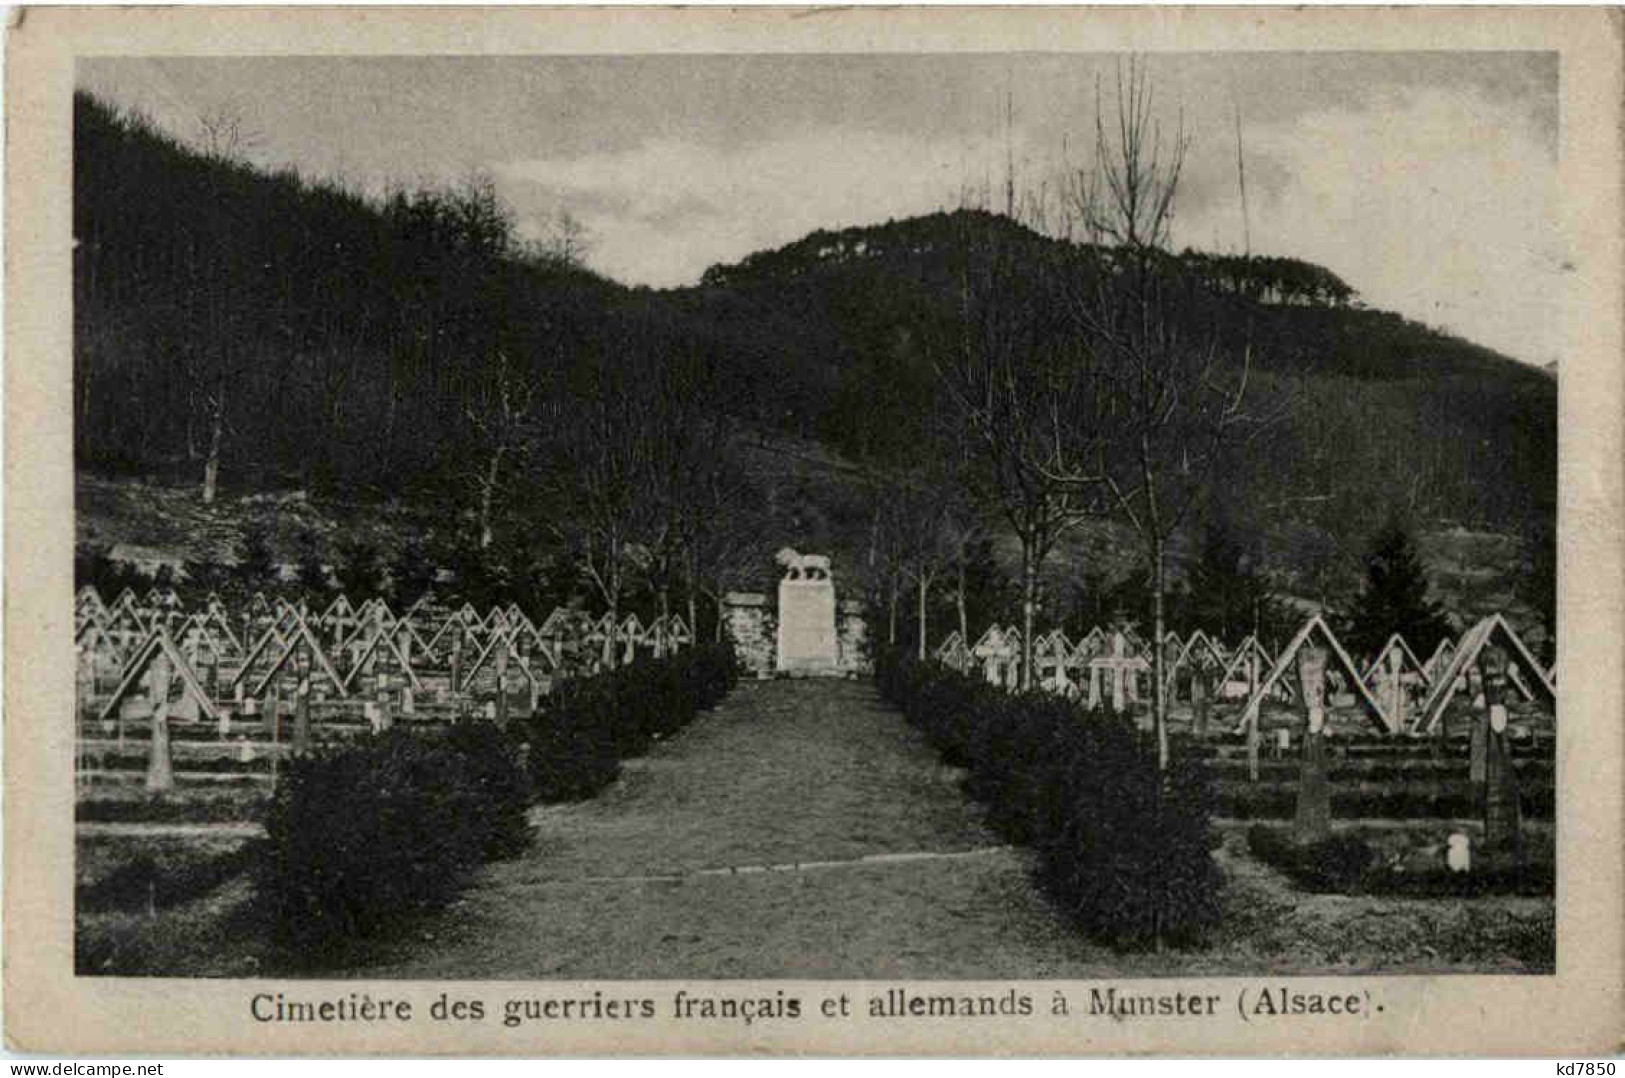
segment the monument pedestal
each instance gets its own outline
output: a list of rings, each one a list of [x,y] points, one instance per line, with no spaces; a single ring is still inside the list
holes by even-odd
[[[839,646],[836,628],[836,602],[833,582],[828,579],[787,579],[779,583],[776,664],[777,673],[793,676],[840,676]]]

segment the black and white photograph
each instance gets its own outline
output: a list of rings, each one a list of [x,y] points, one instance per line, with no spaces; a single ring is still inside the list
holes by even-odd
[[[1572,515],[1560,515],[1560,389],[1572,375],[1580,258],[1564,176],[1566,66],[1560,49],[1133,47],[1066,48],[721,50],[389,53],[92,50],[73,59],[71,90],[71,369],[56,372],[71,410],[71,577],[72,703],[29,720],[72,738],[72,978],[247,981],[241,1019],[269,1030],[360,1007],[397,982],[535,982],[455,1015],[493,1029],[665,1019],[746,1035],[833,1005],[789,984],[868,983],[840,1000],[865,1019],[1056,1019],[1246,1020],[1381,1013],[1383,978],[1551,980],[1581,940],[1563,932],[1558,885],[1590,840],[1568,826],[1563,761],[1620,718],[1576,706],[1559,599]]]

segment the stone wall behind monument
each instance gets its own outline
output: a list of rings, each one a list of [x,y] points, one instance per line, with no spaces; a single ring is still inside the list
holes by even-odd
[[[776,613],[765,594],[754,592],[729,592],[724,596],[725,626],[734,644],[738,658],[749,676],[764,678],[773,676],[775,664]]]
[[[776,665],[777,610],[766,594],[758,592],[729,592],[724,597],[725,624],[747,676],[764,679],[775,676]],[[840,600],[837,609],[837,632],[839,644],[838,672],[849,677],[863,677],[872,674],[872,663],[867,650],[868,634],[861,601]]]
[[[850,677],[867,676],[873,673],[872,661],[868,651],[868,639],[863,604],[855,599],[840,600],[837,617],[837,629],[839,640],[839,669]]]

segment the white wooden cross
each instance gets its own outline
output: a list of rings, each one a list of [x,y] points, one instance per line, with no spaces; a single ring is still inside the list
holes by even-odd
[[[1138,693],[1136,684],[1139,672],[1149,670],[1151,664],[1142,656],[1128,654],[1128,641],[1120,631],[1113,634],[1110,653],[1093,659],[1089,663],[1091,674],[1091,699],[1098,701],[1098,679],[1101,671],[1106,672],[1111,677],[1110,689],[1113,708],[1120,712],[1137,701]]]

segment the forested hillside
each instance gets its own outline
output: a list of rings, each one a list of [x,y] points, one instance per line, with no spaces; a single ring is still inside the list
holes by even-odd
[[[75,101],[75,444],[79,465],[96,470],[202,476],[205,460],[217,453],[223,482],[249,486],[280,483],[389,492],[442,480],[469,434],[468,406],[489,392],[498,353],[541,367],[599,351],[624,289],[521,245],[490,186],[474,182],[455,190],[402,191],[380,202],[290,173],[265,175],[223,155],[205,156],[81,94]]]
[[[943,437],[943,371],[962,331],[964,281],[994,242],[1015,267],[1003,286],[1035,308],[1051,303],[1037,266],[1083,281],[1112,273],[1109,252],[1040,236],[1005,218],[970,210],[824,233],[708,271],[698,286],[666,292],[626,288],[521,239],[491,186],[475,181],[453,190],[403,190],[378,200],[289,173],[263,174],[223,154],[201,153],[82,94],[75,100],[75,452],[82,474],[193,484],[204,502],[291,488],[350,504],[394,498],[411,502],[444,538],[464,528],[488,558],[512,556],[505,580],[527,579],[563,539],[535,524],[562,505],[549,471],[569,459],[543,444],[602,386],[638,393],[673,370],[699,372],[682,390],[728,418],[726,441],[756,446],[736,491],[749,490],[751,531],[768,541],[823,543],[852,565],[872,569],[882,477],[910,466],[923,439]],[[1517,539],[1511,572],[1546,579],[1552,556],[1556,487],[1556,381],[1548,374],[1389,313],[1366,309],[1333,271],[1293,260],[1184,254],[1167,256],[1160,270],[1190,332],[1208,334],[1233,370],[1245,355],[1255,393],[1273,404],[1267,431],[1231,457],[1172,546],[1177,559],[1196,556],[1204,530],[1220,520],[1297,595],[1331,600],[1346,585],[1365,539],[1390,515],[1429,533],[1459,527]],[[1100,589],[1133,575],[1111,558],[1112,524],[1073,537],[1061,573],[1107,575]]]
[[[1224,348],[1236,356],[1249,347],[1255,368],[1293,398],[1280,430],[1243,485],[1263,509],[1327,521],[1371,505],[1392,505],[1419,519],[1515,530],[1553,511],[1556,479],[1556,383],[1549,375],[1497,353],[1385,312],[1350,305],[1347,287],[1327,271],[1289,260],[1217,258],[1186,251],[1172,267],[1191,326],[1212,327]],[[951,270],[966,245],[992,232],[1029,247],[1036,263],[1061,246],[1003,218],[963,211],[835,233],[815,233],[791,245],[708,271],[700,287],[677,294],[685,311],[728,351],[748,349],[752,340],[773,341],[786,379],[801,371],[806,396],[786,394],[786,406],[803,426],[856,458],[905,456],[933,395],[935,358],[926,345],[933,327],[952,322],[956,283]]]

